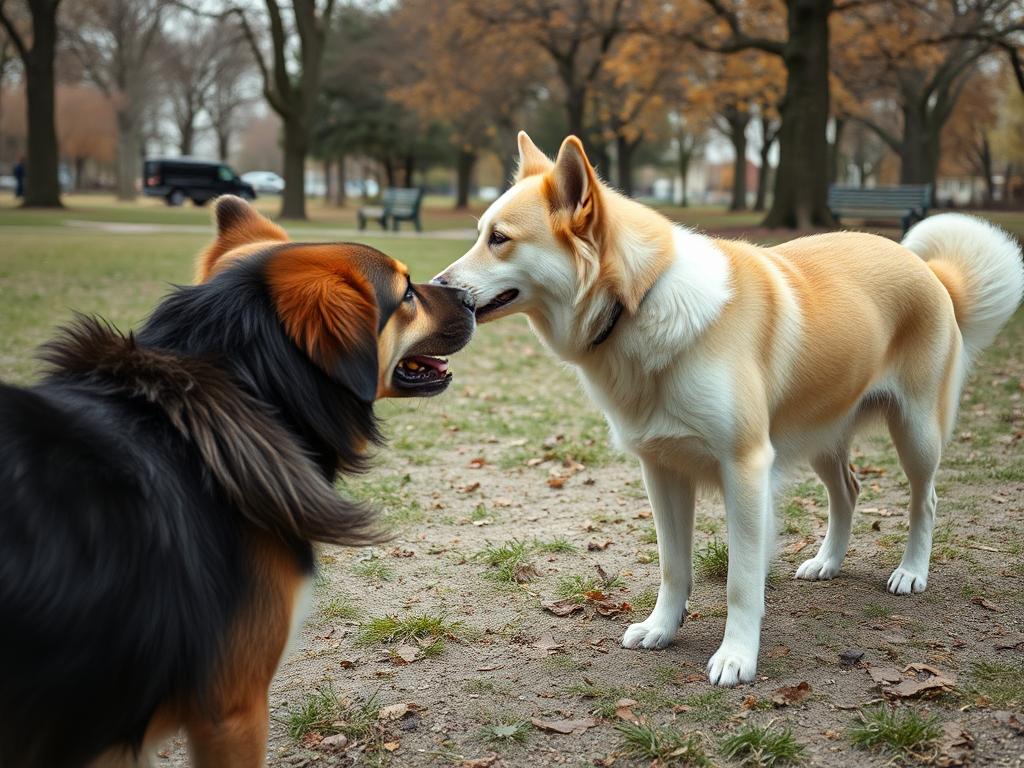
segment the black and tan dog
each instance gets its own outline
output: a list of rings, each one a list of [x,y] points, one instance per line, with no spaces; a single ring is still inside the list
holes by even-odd
[[[372,407],[377,397],[432,395],[444,390],[451,378],[442,356],[467,344],[474,328],[472,302],[460,291],[411,283],[404,265],[365,245],[289,243],[283,232],[237,198],[222,198],[216,206],[218,238],[199,260],[202,283],[171,292],[135,335],[123,335],[99,320],[80,317],[42,350],[48,373],[40,384],[26,389],[0,385],[0,766],[71,766],[134,762],[166,735],[184,726],[198,766],[259,766],[264,761],[268,717],[267,690],[293,626],[301,618],[298,603],[313,570],[312,541],[355,545],[376,537],[369,510],[339,496],[332,485],[336,472],[361,469],[366,448],[381,441]]]

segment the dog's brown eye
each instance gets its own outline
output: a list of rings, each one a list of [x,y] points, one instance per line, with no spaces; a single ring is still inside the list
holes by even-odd
[[[489,239],[489,245],[493,246],[497,246],[509,241],[510,239],[508,236],[497,230],[492,230]]]

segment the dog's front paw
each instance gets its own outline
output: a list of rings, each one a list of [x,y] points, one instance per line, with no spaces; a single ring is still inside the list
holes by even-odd
[[[627,629],[622,638],[622,647],[629,648],[662,649],[671,643],[678,629],[678,624],[658,621],[652,616],[643,622],[634,624]]]
[[[799,566],[795,574],[795,579],[812,580],[829,580],[838,575],[841,565],[841,561],[822,557],[820,555],[808,560],[807,560]]]
[[[893,571],[888,581],[888,591],[894,594],[903,595],[922,592],[926,589],[927,583],[927,573],[916,572],[901,565]]]
[[[710,683],[725,687],[731,687],[741,683],[752,681],[755,675],[757,666],[757,653],[756,649],[745,648],[736,644],[724,643],[709,660],[707,667]]]

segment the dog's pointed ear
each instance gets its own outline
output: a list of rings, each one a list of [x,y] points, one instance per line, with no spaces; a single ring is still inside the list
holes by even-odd
[[[267,281],[277,312],[288,335],[326,374],[346,387],[365,403],[376,399],[378,374],[378,348],[377,344],[378,310],[375,291],[365,277],[347,261],[321,249],[306,246],[292,249],[286,248],[272,258],[267,267]]]
[[[592,233],[597,219],[598,205],[599,183],[595,172],[587,157],[581,141],[575,136],[569,136],[563,141],[550,175],[549,202],[553,211],[563,211],[569,214],[572,228],[575,233],[586,236]]]
[[[552,169],[553,163],[533,142],[525,131],[520,131],[518,135],[519,161],[515,177],[516,183],[529,176],[547,173]]]
[[[263,242],[286,242],[290,240],[284,230],[263,216],[242,198],[231,195],[218,197],[213,206],[213,215],[216,228],[216,238],[199,256],[196,267],[196,282],[205,282],[216,273],[232,259],[221,258],[244,245]]]

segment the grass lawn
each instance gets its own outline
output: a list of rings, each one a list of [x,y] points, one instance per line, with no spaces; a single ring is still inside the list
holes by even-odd
[[[625,651],[616,643],[625,627],[651,605],[659,579],[652,521],[635,462],[610,449],[602,416],[582,394],[572,372],[550,359],[520,317],[485,325],[469,348],[454,357],[455,383],[438,399],[382,402],[378,407],[389,442],[369,474],[344,480],[345,491],[375,502],[396,533],[391,543],[368,550],[328,548],[321,552],[314,605],[295,653],[283,665],[271,693],[271,765],[350,765],[352,756],[322,738],[340,733],[363,750],[363,763],[401,766],[536,765],[650,765],[754,763],[752,755],[781,764],[882,766],[919,757],[935,760],[952,749],[931,726],[904,733],[920,722],[972,734],[976,764],[1013,763],[1021,744],[1001,712],[1024,709],[1024,677],[1020,653],[1024,612],[1024,312],[1020,312],[980,361],[964,395],[960,421],[939,476],[939,514],[928,592],[907,599],[889,595],[884,584],[906,541],[907,486],[887,436],[870,434],[858,439],[854,457],[863,485],[850,554],[837,581],[806,584],[789,578],[825,533],[826,500],[810,469],[798,471],[778,500],[779,550],[771,575],[758,681],[731,691],[709,688],[702,667],[721,639],[725,613],[723,509],[715,498],[699,501],[695,547],[709,565],[695,583],[688,619],[673,646],[661,652]],[[0,209],[0,379],[26,383],[36,375],[31,351],[75,310],[102,315],[124,329],[137,324],[172,284],[191,280],[193,256],[209,237],[191,227],[208,222],[208,211],[71,198],[71,208],[54,214]],[[927,700],[906,700],[882,715],[868,666],[904,668],[916,662],[959,676],[953,690]],[[466,250],[465,240],[367,236],[367,241],[408,263],[417,279],[427,279]],[[580,585],[607,590],[625,612],[610,618],[578,614],[560,619],[540,605],[568,593],[587,600]],[[67,220],[193,225],[181,231],[117,234],[62,225]],[[731,230],[756,223],[757,216],[693,208],[678,215],[694,225]],[[430,208],[425,221],[435,229],[472,228],[470,216]],[[313,227],[351,227],[352,210],[338,214],[312,207]],[[775,706],[776,688],[809,684],[811,695],[799,703]],[[532,725],[544,721],[594,719],[571,735]],[[156,765],[183,765],[186,752],[177,740]],[[999,215],[1000,223],[1024,236],[1024,215]],[[839,660],[848,648],[865,654],[852,668]],[[409,702],[416,705],[393,720],[380,714]]]

